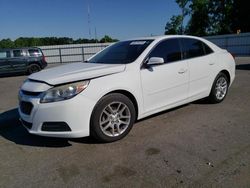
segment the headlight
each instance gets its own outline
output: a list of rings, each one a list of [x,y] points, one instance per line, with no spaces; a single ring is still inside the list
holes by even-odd
[[[77,82],[60,86],[52,88],[47,91],[45,91],[42,95],[41,100],[40,98],[40,103],[46,103],[59,101],[66,100],[72,98],[81,92],[88,86],[89,82],[89,80],[85,81]]]

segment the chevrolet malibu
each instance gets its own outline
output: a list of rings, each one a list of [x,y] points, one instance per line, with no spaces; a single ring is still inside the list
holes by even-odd
[[[111,142],[121,139],[129,133],[135,121],[164,110],[185,104],[203,98],[208,98],[210,102],[215,103],[222,102],[226,96],[229,88],[235,78],[235,61],[231,54],[205,39],[189,36],[170,35],[129,40],[116,43],[98,53],[87,61],[53,68],[30,75],[21,87],[19,94],[19,108],[20,120],[29,133],[43,136],[75,138],[79,137],[92,136],[102,142]]]

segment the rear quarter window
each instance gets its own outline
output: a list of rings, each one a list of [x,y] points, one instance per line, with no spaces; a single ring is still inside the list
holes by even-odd
[[[204,51],[206,55],[210,54],[214,52],[207,44],[203,43],[203,45]]]
[[[28,50],[29,56],[33,57],[37,57],[42,55],[42,52],[38,49],[30,49]]]

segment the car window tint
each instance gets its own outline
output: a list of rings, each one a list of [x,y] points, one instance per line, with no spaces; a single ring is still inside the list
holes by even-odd
[[[16,57],[22,57],[23,56],[22,51],[23,50],[13,50],[13,56]]]
[[[181,40],[183,41],[182,42],[184,57],[186,58],[190,58],[197,57],[205,55],[203,47],[203,43],[201,41],[194,39],[185,38]]]
[[[163,58],[165,63],[173,62],[176,61],[181,60],[181,51],[178,39],[169,39],[167,40],[166,40],[157,45],[150,54],[149,57],[149,58],[154,57],[159,57]]]
[[[6,58],[10,57],[10,51],[1,51],[0,54],[0,59]]]
[[[29,49],[28,51],[30,56],[33,57],[41,56],[41,52],[37,49]]]
[[[125,64],[130,63],[136,60],[142,53],[151,43],[154,40],[132,40],[128,41],[118,42],[117,43],[110,46],[105,49],[92,58],[87,62],[91,63],[95,63],[112,64]]]
[[[207,44],[203,43],[204,50],[206,55],[209,54],[213,53],[213,51]]]

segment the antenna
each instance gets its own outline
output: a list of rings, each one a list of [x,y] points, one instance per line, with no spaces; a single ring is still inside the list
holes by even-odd
[[[97,30],[95,26],[95,40],[97,44]]]
[[[88,5],[87,7],[88,9],[88,21],[89,35],[89,39],[91,39],[91,26],[90,13],[90,8],[89,1],[87,1]]]

